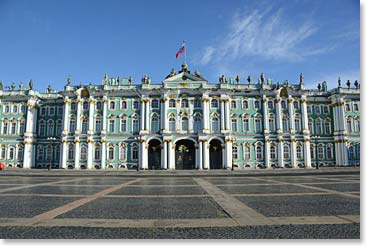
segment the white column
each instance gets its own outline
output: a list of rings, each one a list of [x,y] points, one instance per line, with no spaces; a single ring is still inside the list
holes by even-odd
[[[169,166],[168,168],[172,170],[176,169],[175,168],[175,146],[171,140],[168,143],[168,150],[169,162]]]
[[[233,163],[233,156],[232,141],[230,139],[226,139],[225,142],[226,158],[227,158],[225,166],[227,169],[231,169],[233,164],[232,161]]]
[[[305,166],[306,168],[310,168],[312,167],[311,164],[311,160],[310,143],[310,138],[308,137],[306,138],[305,136],[304,143],[304,160]],[[317,145],[316,147],[316,156],[317,154]]]
[[[145,99],[142,99],[141,102],[141,127],[140,127],[143,132],[145,131]]]
[[[81,131],[81,112],[82,102],[80,96],[78,96],[77,99],[77,107],[76,124],[76,133],[80,133]]]
[[[89,169],[93,169],[93,141],[92,139],[88,139],[88,148],[87,163],[87,168]]]
[[[75,141],[75,150],[74,159],[75,157],[74,163],[74,167],[75,169],[79,169],[80,168],[79,164],[80,156],[80,141],[81,140],[77,139]]]
[[[221,118],[221,133],[224,129],[225,131],[225,115],[224,110],[225,112],[224,103],[224,99],[221,98],[220,101]]]
[[[189,99],[188,101],[189,101],[189,126],[188,124],[189,128],[189,132],[191,133],[193,132],[193,128],[194,116],[193,118],[194,108],[193,99]]]
[[[265,165],[268,168],[272,167],[270,165],[270,141],[267,137],[267,139],[265,139],[265,147],[264,151],[265,157],[264,155]],[[255,156],[256,154],[256,147],[255,149]]]
[[[293,137],[291,140],[291,163],[292,167],[297,167],[296,149],[296,141]],[[304,152],[306,153],[305,150]]]
[[[283,158],[283,141],[282,139],[278,139],[277,150],[278,148],[278,166],[280,167],[284,167]]]
[[[276,111],[276,119],[277,129],[277,133],[282,133],[282,123],[281,118],[282,116],[281,111],[280,98],[278,95],[275,100],[273,101],[275,101]]]
[[[205,94],[205,96],[203,95],[202,103],[203,115],[203,133],[209,133],[209,108],[208,106],[209,100]]]
[[[37,115],[36,100],[32,99],[29,99],[27,105],[27,109],[26,130],[24,136],[24,140],[25,148],[24,146],[23,164],[23,168],[30,168],[35,167],[35,136],[37,131],[36,126],[37,119]]]
[[[148,98],[146,101],[146,105],[145,107],[146,111],[145,115],[146,113],[145,118],[146,119],[145,124],[146,130],[149,134],[150,130],[150,102]]]
[[[230,114],[229,99],[226,99],[225,104],[225,115],[226,129],[224,130],[229,131],[230,131],[230,123],[231,119],[230,118]]]
[[[68,149],[67,142],[66,140],[62,140],[61,151],[61,168],[66,169],[67,167],[67,161]]]
[[[169,131],[168,116],[169,100],[168,98],[165,98],[163,116],[163,123],[164,121],[163,130],[164,128],[163,132],[165,133],[168,133]]]
[[[222,150],[222,167],[223,169],[227,168],[227,155],[226,146],[225,144],[221,144]]]
[[[205,140],[203,142],[203,161],[204,159],[203,167],[204,169],[208,169],[210,168],[209,163],[209,147],[208,142],[209,141]]]
[[[164,140],[163,143],[163,147],[161,151],[161,168],[163,169],[167,169],[168,165],[168,158],[167,160],[168,152],[168,146],[167,146],[168,144],[166,140]]]
[[[195,145],[195,165],[196,169],[200,169],[200,144],[201,144],[200,139],[197,145]]]
[[[102,140],[102,146],[101,161],[101,168],[102,170],[106,168],[106,141],[104,140]]]
[[[288,99],[288,101],[287,99],[289,110],[289,116],[290,126],[290,130],[291,134],[294,134],[295,132],[295,127],[294,116],[294,112],[293,99],[290,95]]]
[[[265,95],[263,95],[262,104],[263,102],[263,111],[264,133],[269,133],[269,129],[268,112],[268,108],[267,99]]]
[[[197,160],[197,168],[200,170],[204,169],[203,168],[203,141],[201,140],[199,140],[199,146]]]
[[[94,108],[95,102],[93,98],[91,97],[89,101],[89,121],[88,128],[89,134],[93,134],[94,130]]]
[[[307,108],[306,97],[302,95],[302,97],[300,101],[301,103],[302,122],[303,129],[303,133],[305,134],[309,134],[308,123],[308,117]]]
[[[148,169],[148,148],[147,144],[145,140],[142,140],[141,146],[142,152],[142,161],[141,165],[142,169]]]
[[[68,126],[69,110],[69,101],[68,96],[66,96],[64,101],[63,114],[63,125],[62,130],[63,128],[63,134],[67,134],[68,132],[69,126]]]
[[[102,125],[103,123],[102,128],[102,134],[106,134],[107,130],[107,98],[105,95],[103,98],[103,114]]]

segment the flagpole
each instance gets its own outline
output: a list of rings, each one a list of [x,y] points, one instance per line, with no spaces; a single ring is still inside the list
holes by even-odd
[[[184,49],[184,62],[186,65],[186,43],[184,40],[184,46],[185,44]]]

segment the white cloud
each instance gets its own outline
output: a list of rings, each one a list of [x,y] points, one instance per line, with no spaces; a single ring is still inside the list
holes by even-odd
[[[274,10],[271,6],[261,11],[252,9],[252,12],[244,12],[235,14],[227,32],[216,40],[221,40],[205,47],[203,52],[200,56],[199,60],[201,65],[218,63],[224,60],[236,60],[245,57],[257,56],[255,57],[271,60],[284,60],[292,62],[302,60],[306,57],[327,52],[333,47],[322,48],[318,47],[307,47],[303,42],[316,34],[318,29],[311,20],[306,21],[299,25],[290,22],[290,18],[286,16],[282,8]]]

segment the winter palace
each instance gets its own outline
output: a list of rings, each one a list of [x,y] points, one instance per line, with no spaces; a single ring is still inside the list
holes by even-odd
[[[250,76],[243,82],[239,76],[232,78],[221,75],[218,83],[210,83],[197,71],[191,73],[185,62],[177,73],[174,69],[161,83],[152,83],[148,75],[143,76],[140,83],[134,83],[132,78],[112,78],[105,75],[100,85],[72,85],[69,76],[63,91],[57,92],[49,86],[44,93],[34,90],[32,80],[27,87],[22,83],[17,87],[14,82],[9,86],[0,85],[0,161],[8,167],[30,168],[96,169],[234,169],[278,167],[283,168],[310,168],[316,166],[337,166],[360,165],[360,86],[358,81],[352,82],[348,80],[344,87],[339,79],[337,88],[328,89],[326,82],[320,83],[316,89],[305,89],[303,75],[299,75],[299,81],[292,83],[288,81],[274,83],[262,73],[259,77],[253,80]]]

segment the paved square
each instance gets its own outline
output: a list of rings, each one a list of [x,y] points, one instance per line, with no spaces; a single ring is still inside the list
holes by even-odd
[[[71,170],[72,175],[60,176],[55,175],[34,177],[0,176],[0,238],[278,238],[359,238],[360,204],[359,173],[327,175],[279,175],[275,174],[247,175],[239,175],[235,172],[229,172],[224,175],[210,176],[200,174],[182,177],[169,175],[163,176],[145,175],[145,172],[108,176],[108,172],[102,176],[77,175]]]

